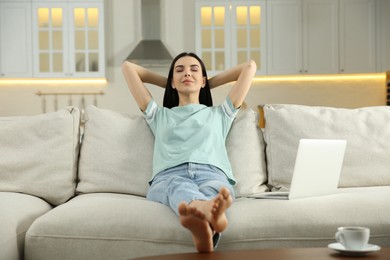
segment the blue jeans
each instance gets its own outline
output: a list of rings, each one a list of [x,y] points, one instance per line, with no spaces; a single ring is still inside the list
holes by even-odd
[[[149,200],[161,203],[168,206],[178,215],[178,207],[180,203],[184,201],[188,204],[194,200],[209,200],[215,197],[219,192],[222,187],[228,188],[231,194],[232,198],[234,198],[234,190],[223,171],[216,167],[208,164],[184,163],[161,172],[156,175],[151,184],[148,191],[147,198]]]

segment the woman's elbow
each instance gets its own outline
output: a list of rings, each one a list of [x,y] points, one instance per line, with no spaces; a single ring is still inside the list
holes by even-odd
[[[131,63],[127,61],[123,61],[121,65],[121,69],[123,73],[124,72],[130,69],[132,64]]]
[[[257,65],[255,61],[253,60],[249,60],[247,63],[247,67],[252,71],[256,71],[257,69]]]

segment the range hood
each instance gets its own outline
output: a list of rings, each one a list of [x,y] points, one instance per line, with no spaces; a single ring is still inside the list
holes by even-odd
[[[141,40],[136,46],[126,59],[126,60],[148,67],[168,67],[173,59],[169,52],[161,40],[161,33],[160,29],[161,23],[161,19],[160,12],[161,8],[159,0],[141,0],[141,23],[142,35]]]

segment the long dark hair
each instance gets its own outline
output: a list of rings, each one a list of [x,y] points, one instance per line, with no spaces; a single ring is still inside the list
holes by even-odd
[[[171,64],[165,89],[164,97],[163,102],[163,106],[169,108],[175,107],[179,105],[179,96],[177,90],[172,87],[172,83],[174,70],[174,66],[177,61],[178,60],[183,57],[188,56],[192,57],[198,60],[201,66],[202,71],[202,75],[206,78],[204,87],[200,89],[199,98],[199,103],[208,106],[212,106],[213,104],[206,70],[205,66],[203,62],[196,54],[192,53],[183,52],[175,57]]]

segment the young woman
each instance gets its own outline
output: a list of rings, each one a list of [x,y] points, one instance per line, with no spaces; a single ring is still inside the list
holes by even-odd
[[[122,65],[122,71],[131,93],[144,115],[155,137],[155,141],[153,161],[153,173],[150,183],[147,199],[168,205],[179,217],[181,224],[191,231],[196,249],[200,252],[211,252],[218,241],[221,233],[227,228],[228,222],[225,212],[232,204],[234,196],[233,186],[235,183],[225,146],[225,141],[232,123],[249,90],[256,71],[256,64],[252,61],[237,66],[208,79],[204,64],[200,58],[193,53],[181,53],[173,60],[167,78],[135,64],[126,61]],[[235,82],[224,102],[221,106],[212,106],[212,101],[210,89],[233,81]],[[165,88],[164,101],[163,107],[158,106],[143,83],[148,83]]]

